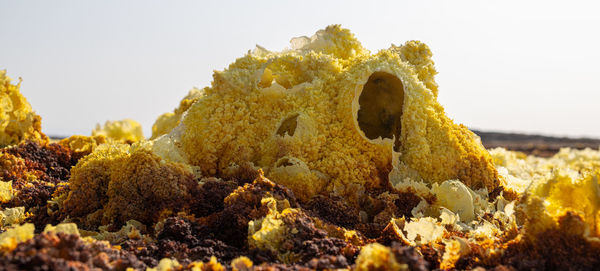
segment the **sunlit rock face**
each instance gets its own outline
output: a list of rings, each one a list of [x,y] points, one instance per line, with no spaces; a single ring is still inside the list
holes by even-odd
[[[188,93],[180,102],[179,106],[172,112],[168,112],[160,115],[154,123],[152,127],[152,135],[149,139],[155,139],[163,135],[168,133],[180,123],[180,120],[184,112],[197,100],[204,95],[204,91],[193,87]]]
[[[199,167],[204,176],[217,176],[232,165],[250,162],[264,169],[268,177],[291,188],[301,198],[306,199],[316,194],[336,194],[356,203],[361,191],[386,186],[389,180],[396,183],[408,177],[434,183],[457,178],[471,188],[486,188],[490,191],[499,185],[498,175],[489,155],[480,143],[478,137],[463,126],[454,124],[437,101],[437,85],[434,80],[435,71],[429,48],[423,43],[412,41],[373,54],[361,46],[352,33],[337,26],[330,26],[311,37],[292,38],[291,48],[280,52],[271,52],[259,47],[236,61],[223,71],[215,72],[212,86],[205,89],[183,115],[178,126],[157,141],[155,148],[163,150],[163,156],[177,157],[194,166]]]
[[[32,140],[42,142],[47,142],[47,137],[41,131],[41,117],[34,112],[31,106],[19,90],[20,86],[20,82],[16,84],[12,83],[10,78],[6,75],[6,70],[0,70],[0,147],[15,145],[25,140]]]

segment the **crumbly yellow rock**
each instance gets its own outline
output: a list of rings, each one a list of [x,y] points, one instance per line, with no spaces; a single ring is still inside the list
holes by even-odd
[[[14,225],[18,225],[24,222],[26,218],[25,207],[21,206],[19,207],[7,208],[3,210],[0,210],[0,229],[3,229],[8,226]]]
[[[0,70],[0,148],[11,145],[15,145],[24,140],[46,141],[49,139],[41,131],[41,117],[34,112],[31,106],[19,91],[20,86],[20,82],[15,85],[11,83],[11,79],[6,74],[6,70]]]
[[[17,225],[17,226],[6,231],[0,234],[0,254],[8,252],[12,250],[20,243],[28,240],[34,237],[34,232],[35,228],[33,224],[28,223],[21,225]]]
[[[442,182],[449,179],[457,179],[474,188],[487,188],[490,192],[501,184],[491,158],[476,136],[464,126],[455,124],[445,115],[443,107],[437,102],[437,85],[434,80],[435,71],[429,48],[424,44],[414,40],[371,55],[349,31],[338,26],[330,26],[311,37],[293,38],[291,49],[280,52],[270,52],[260,47],[235,61],[225,71],[215,72],[212,86],[204,89],[204,94],[191,105],[177,126],[161,142],[191,165],[199,167],[203,175],[216,176],[230,165],[251,162],[264,169],[268,177],[291,188],[305,199],[316,194],[332,194],[341,196],[356,204],[362,190],[385,186],[390,177],[394,180],[401,180],[408,177],[430,183]],[[307,176],[313,181],[305,181],[297,175]],[[285,170],[285,166],[297,167],[293,170]]]
[[[179,106],[172,112],[165,113],[157,118],[155,122],[152,127],[152,135],[150,139],[155,139],[163,135],[168,133],[180,123],[180,120],[184,112],[197,100],[201,98],[204,94],[204,90],[194,88],[181,100]]]
[[[14,194],[14,192],[12,186],[12,181],[4,182],[6,181],[0,181],[0,203],[5,203],[9,201],[13,198]],[[1,154],[0,157],[1,158],[3,158]]]
[[[68,148],[73,151],[76,155],[85,156],[89,154],[98,146],[102,144],[107,143],[107,139],[104,135],[92,136],[74,135],[67,138],[62,139],[57,143],[64,147]]]
[[[566,148],[562,149],[556,154],[549,158],[542,158],[524,155],[498,148],[491,151],[500,173],[506,177],[507,183],[506,187],[519,194],[520,198],[517,208],[522,221],[528,229],[528,234],[532,236],[549,229],[557,228],[560,219],[570,213],[571,216],[579,216],[587,228],[586,231],[589,236],[600,236],[598,221],[600,213],[600,151],[591,149],[577,150]]]
[[[54,226],[50,224],[46,225],[46,226],[43,231],[44,233],[49,232],[53,232],[57,233],[61,232],[67,234],[73,234],[79,236],[80,234],[77,225],[74,223],[61,223]]]
[[[150,151],[151,146],[141,142],[132,145],[124,144],[107,144],[101,145],[93,152],[84,158],[72,169],[70,183],[70,190],[63,207],[65,212],[75,218],[82,218],[85,223],[92,227],[102,225],[112,224],[121,225],[132,218],[147,224],[158,221],[160,215],[163,210],[171,211],[185,208],[191,196],[190,192],[198,185],[189,166],[164,160]]]
[[[355,271],[380,270],[410,270],[406,264],[400,263],[396,260],[395,256],[389,248],[377,243],[373,243],[363,247],[356,261],[356,266]]]
[[[564,216],[578,216],[582,223],[583,229],[580,233],[587,237],[600,237],[600,168],[594,168],[583,172],[578,172],[561,169],[557,169],[550,173],[546,179],[541,179],[532,183],[523,198],[520,207],[524,215],[525,224],[528,230],[528,234],[533,235],[551,229],[560,227],[559,222]]]
[[[104,125],[97,124],[96,128],[92,132],[92,137],[104,136],[115,141],[130,144],[144,139],[142,128],[141,124],[134,120],[128,119],[113,121],[106,121]]]

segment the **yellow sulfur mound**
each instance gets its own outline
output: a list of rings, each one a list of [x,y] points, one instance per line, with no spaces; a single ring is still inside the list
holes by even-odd
[[[5,146],[18,144],[20,142],[27,139],[39,141],[48,141],[47,137],[41,131],[41,117],[33,112],[32,108],[23,95],[19,92],[20,82],[15,85],[11,84],[11,80],[6,74],[6,70],[0,70],[0,148]]]
[[[98,147],[89,155],[81,159],[71,172],[70,191],[63,205],[64,211],[73,218],[82,218],[89,227],[111,224],[121,225],[133,218],[146,224],[158,221],[162,211],[170,212],[185,208],[189,205],[191,195],[190,191],[196,188],[197,184],[190,168],[186,165],[166,161],[149,151],[150,147],[142,142],[130,146],[126,144],[105,144]]]
[[[76,155],[81,157],[85,156],[89,154],[97,147],[102,144],[107,143],[106,137],[104,135],[92,136],[73,135],[67,138],[61,140],[57,143],[71,150]]]
[[[102,127],[98,123],[96,127],[92,132],[92,137],[104,136],[108,138],[116,141],[130,144],[144,139],[142,127],[137,121],[129,119],[114,121],[107,121]]]
[[[260,47],[237,60],[222,72],[215,72],[213,84],[188,108],[179,125],[157,144],[180,155],[169,153],[169,157],[183,157],[188,163],[201,169],[203,175],[217,176],[232,164],[251,162],[264,169],[268,177],[291,188],[303,200],[320,193],[343,196],[351,202],[357,203],[362,190],[386,186],[393,168],[392,181],[409,177],[416,180],[422,179],[429,183],[458,179],[470,187],[494,189],[499,185],[498,175],[490,157],[476,135],[463,126],[454,124],[437,101],[437,85],[434,80],[435,71],[429,49],[425,44],[414,41],[372,54],[363,47],[348,30],[335,26],[330,26],[311,37],[293,38],[291,49],[280,52],[270,52]]]
[[[377,270],[410,270],[406,264],[399,264],[391,250],[387,247],[377,243],[373,243],[364,247],[361,251],[356,260],[356,267],[354,270],[358,271]]]
[[[149,139],[154,139],[160,136],[168,133],[180,123],[180,120],[184,112],[188,110],[190,106],[204,95],[204,91],[199,89],[193,88],[180,102],[180,106],[173,111],[175,112],[169,112],[159,116],[155,122],[152,127],[152,137]]]

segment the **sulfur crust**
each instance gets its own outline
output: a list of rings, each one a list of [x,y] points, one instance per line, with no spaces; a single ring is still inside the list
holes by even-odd
[[[204,90],[193,88],[180,102],[179,106],[173,112],[169,112],[165,113],[158,117],[152,127],[152,135],[150,139],[155,139],[163,135],[168,133],[180,123],[180,120],[184,112],[196,101],[201,98],[204,94]]]
[[[397,46],[393,45],[390,49],[398,54],[402,60],[408,62],[414,67],[419,80],[423,82],[425,85],[433,94],[437,99],[438,93],[438,85],[435,81],[434,77],[437,73],[432,58],[432,53],[427,45],[418,41],[408,41],[402,46]]]
[[[358,271],[377,270],[410,270],[406,264],[399,264],[391,250],[387,247],[377,243],[371,243],[373,244],[366,245],[361,251],[356,260],[356,266],[354,270]]]
[[[83,156],[85,156],[93,152],[95,148],[102,144],[107,143],[107,139],[105,135],[89,136],[78,135],[74,135],[67,138],[61,140],[57,143],[64,147],[68,148],[76,154]]]
[[[145,270],[150,271],[172,271],[177,270],[182,268],[181,264],[176,260],[168,258],[164,258],[162,259],[161,259],[157,266],[154,268],[148,268]]]
[[[97,124],[96,128],[92,132],[92,137],[104,136],[109,139],[119,142],[126,143],[131,143],[138,142],[144,139],[142,127],[137,121],[129,119],[123,119],[125,120],[111,121],[106,121],[104,125]]]
[[[520,206],[525,212],[525,223],[529,230],[528,234],[532,235],[548,229],[557,228],[560,219],[569,213],[579,216],[585,224],[585,235],[589,237],[600,237],[600,168],[596,168],[592,170],[582,173],[575,173],[569,174],[568,170],[557,170],[551,173],[548,178],[535,181],[526,192],[522,205]]]
[[[96,240],[103,240],[107,241],[112,244],[116,244],[121,243],[129,239],[140,239],[144,237],[141,233],[142,231],[146,231],[146,227],[141,222],[134,220],[129,220],[123,225],[119,231],[113,232],[107,231],[107,226],[99,226],[99,232],[89,232],[89,236]]]
[[[189,270],[196,271],[208,270],[215,271],[223,271],[228,270],[218,262],[216,257],[212,256],[211,256],[210,260],[207,262],[196,261],[187,266],[191,269]],[[234,269],[231,269],[235,271],[239,269],[233,268]]]
[[[14,250],[19,243],[24,242],[34,237],[34,233],[35,227],[32,223],[26,223],[25,224],[16,226],[0,234],[0,255],[7,252]]]
[[[289,237],[291,231],[282,219],[282,216],[287,215],[291,215],[292,209],[286,209],[281,212],[278,211],[276,207],[277,203],[274,198],[263,198],[260,204],[268,206],[269,212],[265,217],[255,220],[249,222],[248,227],[248,243],[251,248],[268,251],[278,256],[279,260],[289,263],[288,257],[290,256],[280,252],[282,243]]]
[[[341,195],[356,204],[358,191],[385,185],[394,165],[397,178],[411,177],[431,183],[454,179],[459,179],[470,187],[494,189],[499,185],[498,175],[489,155],[475,135],[462,125],[455,125],[436,100],[437,88],[432,76],[436,73],[428,47],[420,42],[411,42],[372,54],[362,47],[350,32],[337,26],[330,26],[310,38],[297,38],[292,41],[292,49],[278,53],[269,52],[260,48],[238,59],[223,72],[215,72],[212,87],[205,89],[205,96],[193,103],[183,117],[179,126],[167,135],[176,143],[172,146],[192,165],[199,167],[204,175],[216,176],[231,164],[250,162],[264,169],[268,177],[274,177],[273,170],[279,159],[285,156],[299,159],[311,170],[329,180],[327,184],[304,182],[293,184],[286,182],[295,192],[311,191]],[[368,78],[375,72],[388,73],[400,79],[404,88],[404,101],[401,125],[400,146],[395,146],[399,153],[394,153],[392,139],[369,140],[356,124],[357,107],[355,102]],[[296,131],[292,134],[276,134],[283,120],[298,115]],[[275,182],[284,178],[278,175]]]
[[[12,181],[4,182],[5,181],[0,181],[0,203],[5,203],[9,201],[13,198],[14,194],[14,191],[12,187]],[[1,155],[0,155],[1,158],[3,156]]]
[[[12,225],[18,225],[24,222],[27,217],[25,211],[25,206],[21,206],[19,207],[7,208],[3,210],[0,210],[0,229],[4,229]]]
[[[445,250],[440,264],[440,268],[444,270],[449,270],[455,267],[455,264],[460,258],[468,253],[468,244],[463,240],[457,237],[456,238],[450,239],[444,242],[445,244]]]
[[[61,232],[67,234],[73,234],[79,236],[80,236],[80,234],[77,225],[74,223],[60,223],[54,226],[50,224],[46,225],[43,231],[44,233],[49,232],[53,232],[57,233]]]
[[[528,230],[527,234],[531,236],[549,229],[553,229],[559,227],[559,220],[569,213],[579,216],[587,229],[585,230],[587,237],[600,237],[600,189],[599,185],[600,175],[600,150],[585,149],[580,151],[567,148],[562,149],[551,158],[543,158],[528,156],[499,148],[491,151],[493,157],[500,171],[507,176],[507,180],[513,180],[513,183],[509,182],[507,187],[514,187],[521,197],[518,207],[522,215],[522,221]]]
[[[83,158],[71,171],[70,190],[63,207],[70,216],[84,218],[85,223],[90,226],[106,225],[111,223],[122,224],[131,219],[135,219],[146,223],[157,222],[159,210],[155,209],[167,204],[176,205],[190,195],[188,190],[194,186],[193,175],[190,167],[183,164],[166,161],[151,152],[151,146],[145,142],[140,142],[133,145],[113,143],[100,145],[89,155]]]
[[[32,140],[42,142],[47,142],[48,138],[41,131],[41,117],[33,112],[32,108],[23,95],[19,92],[20,82],[15,85],[11,84],[11,79],[6,74],[6,70],[0,70],[0,148],[11,145],[15,145],[24,140]]]
[[[99,147],[89,155],[81,159],[75,167],[71,170],[70,187],[70,191],[67,198],[64,203],[65,210],[70,216],[75,217],[85,216],[101,208],[107,203],[108,199],[107,191],[109,182],[111,181],[111,168],[116,164],[125,161],[128,149],[127,145],[123,144],[110,145],[106,144]]]

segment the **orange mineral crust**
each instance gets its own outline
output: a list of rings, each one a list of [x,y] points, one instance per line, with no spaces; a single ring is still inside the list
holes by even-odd
[[[293,38],[290,47],[278,53],[258,47],[215,74],[211,86],[191,90],[174,111],[159,116],[152,128],[152,137],[145,139],[140,124],[130,119],[106,122],[85,135],[74,135],[59,141],[49,140],[41,131],[41,120],[3,70],[0,77],[0,270],[474,270],[593,270],[600,266],[600,150],[561,149],[557,154],[543,158],[500,148],[485,150],[478,136],[446,115],[438,98],[437,74],[429,47],[420,41],[411,41],[372,53],[365,49],[350,31],[333,24],[311,36]]]

